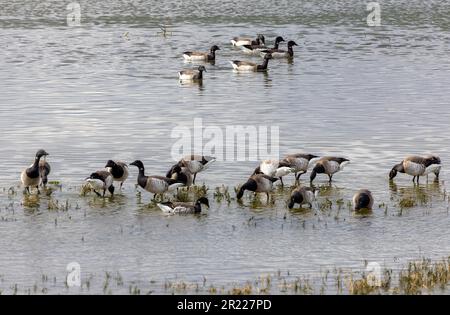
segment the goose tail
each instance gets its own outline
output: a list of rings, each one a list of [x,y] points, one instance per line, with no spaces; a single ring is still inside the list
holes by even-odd
[[[158,203],[157,205],[162,211],[163,212],[167,214],[171,214],[173,213],[173,209],[169,206],[164,204]]]

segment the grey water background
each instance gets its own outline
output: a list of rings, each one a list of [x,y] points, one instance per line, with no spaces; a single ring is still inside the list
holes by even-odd
[[[449,156],[450,4],[445,1],[381,1],[381,27],[368,27],[365,1],[207,1],[81,1],[81,27],[69,27],[66,22],[67,4],[60,1],[0,1],[0,158],[1,187],[0,198],[0,288],[7,294],[12,284],[27,288],[40,281],[42,273],[57,278],[52,293],[79,293],[79,288],[65,289],[66,265],[73,260],[81,264],[83,278],[90,274],[101,278],[105,271],[118,272],[128,281],[141,284],[156,281],[156,292],[165,292],[160,284],[170,278],[201,282],[204,277],[216,284],[242,283],[261,275],[281,271],[314,278],[324,269],[337,267],[362,269],[364,261],[373,261],[395,269],[409,259],[423,257],[438,259],[448,256],[450,248],[448,202],[445,198]],[[286,211],[287,190],[277,193],[275,205],[252,209],[247,198],[243,205],[212,202],[212,206],[205,216],[164,216],[155,208],[146,207],[151,197],[143,192],[142,200],[136,197],[134,183],[137,173],[134,168],[123,192],[114,199],[103,202],[92,196],[81,198],[77,192],[83,179],[111,158],[129,161],[142,158],[150,174],[163,174],[171,164],[171,130],[179,125],[192,127],[194,118],[202,118],[204,126],[280,126],[280,154],[303,151],[324,155],[338,155],[350,158],[352,162],[343,172],[337,175],[328,195],[319,198],[350,200],[356,189],[367,188],[373,191],[377,204],[386,204],[389,212],[376,208],[370,216],[356,216],[345,210],[339,219],[323,216],[315,211]],[[259,57],[247,56],[230,46],[229,39],[238,35],[254,36],[262,32],[270,42],[278,35],[297,41],[294,62],[272,60],[268,73],[235,74],[228,61],[236,59],[260,61]],[[49,151],[52,168],[51,179],[61,181],[63,189],[54,193],[52,198],[69,202],[73,208],[65,212],[48,210],[49,197],[40,196],[36,206],[28,207],[22,194],[10,195],[7,189],[18,184],[21,170],[31,163],[36,150],[42,147]],[[387,171],[407,154],[438,153],[444,164],[439,183],[423,182],[419,187],[413,185],[408,177],[399,175],[394,186],[388,184]],[[203,85],[184,86],[177,81],[177,71],[194,66],[183,62],[181,54],[186,50],[207,50],[214,43],[221,47],[215,65],[208,65]],[[257,163],[226,161],[217,163],[198,177],[210,188],[225,185],[232,189],[246,179]],[[428,204],[420,204],[398,214],[398,201],[405,197],[426,197]],[[167,38],[159,33],[159,24],[170,24]],[[89,292],[102,292],[102,283],[96,283]],[[326,186],[325,178],[319,178],[317,184]],[[246,224],[253,216],[257,225]]]

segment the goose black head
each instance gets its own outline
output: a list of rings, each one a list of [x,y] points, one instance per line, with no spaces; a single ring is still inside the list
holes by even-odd
[[[45,150],[41,149],[39,150],[38,150],[36,154],[36,158],[40,158],[44,156],[48,156],[49,155]]]
[[[286,41],[282,38],[284,37],[279,36],[277,38],[276,36],[275,43],[278,43]]]
[[[396,169],[395,168],[394,166],[393,170],[392,168],[389,174],[389,179],[391,180],[396,177],[397,173],[398,173]]]
[[[395,165],[391,170],[389,174],[389,179],[391,180],[396,177],[397,173],[399,172],[404,173],[403,163],[398,163],[400,164]]]
[[[290,199],[288,204],[288,208],[291,209],[294,207],[295,203],[301,203],[303,198],[300,192],[299,191],[295,191],[291,194]]]
[[[110,160],[108,160],[105,166],[105,168],[109,168],[108,167],[112,168],[116,166],[116,163],[114,161]]]
[[[206,205],[209,209],[209,206],[210,208],[209,201],[206,197],[202,197],[198,199],[197,202],[197,203]]]
[[[198,68],[199,73],[200,72],[205,71],[203,72],[207,72],[205,67],[202,65],[201,64]]]
[[[313,169],[310,176],[310,181],[312,182],[315,178],[317,174],[325,173],[325,169],[323,165],[321,164],[316,164]]]
[[[138,160],[135,161],[131,163],[130,164],[130,165],[138,167],[140,169],[144,169],[144,165],[142,161]]]
[[[297,46],[299,45],[297,44],[293,41],[289,41],[287,45],[288,47]]]
[[[269,59],[273,59],[273,57],[271,53],[267,53],[266,55],[265,53],[264,59],[271,60]]]
[[[215,52],[216,51],[221,49],[216,45],[213,45],[210,49],[211,52]]]

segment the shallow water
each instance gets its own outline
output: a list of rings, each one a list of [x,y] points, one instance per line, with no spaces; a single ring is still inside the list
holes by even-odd
[[[201,282],[205,276],[213,284],[241,283],[261,275],[281,271],[314,278],[324,269],[337,267],[361,269],[368,260],[394,268],[412,258],[423,257],[438,259],[449,256],[450,243],[447,187],[450,135],[449,82],[450,59],[449,4],[442,1],[381,1],[382,26],[374,28],[366,26],[365,1],[320,1],[313,5],[306,2],[223,2],[209,0],[198,6],[195,1],[145,3],[138,1],[81,2],[82,18],[80,27],[67,27],[65,4],[49,1],[33,4],[23,1],[0,1],[2,9],[0,40],[4,43],[0,60],[0,158],[1,187],[0,196],[0,289],[6,293],[14,283],[22,290],[40,281],[43,274],[56,278],[52,292],[79,293],[79,288],[65,289],[66,264],[73,261],[80,263],[84,281],[89,274],[102,278],[105,271],[118,272],[130,283],[156,281],[155,293],[164,292],[163,283],[170,278]],[[78,196],[83,179],[111,158],[129,161],[142,158],[150,174],[163,174],[173,162],[170,151],[176,139],[170,139],[172,129],[179,125],[193,127],[193,118],[203,118],[203,125],[224,128],[229,125],[280,126],[280,154],[302,151],[323,155],[338,155],[350,158],[352,162],[328,188],[324,177],[319,177],[316,184],[323,187],[318,202],[333,201],[332,210],[287,211],[286,203],[290,188],[276,192],[274,205],[252,207],[249,194],[243,204],[212,201],[214,188],[222,185],[229,186],[231,196],[235,198],[234,187],[243,182],[256,166],[255,162],[219,161],[198,178],[210,188],[211,209],[203,216],[163,216],[157,208],[148,206],[151,196],[145,192],[138,199],[134,185],[136,169],[121,194],[112,200]],[[250,57],[231,47],[228,40],[235,35],[253,36],[262,32],[270,42],[277,34],[297,42],[294,62],[271,60],[268,73],[237,74],[232,71],[228,60],[238,59],[260,61],[259,57]],[[17,187],[14,194],[7,189],[18,186],[20,170],[31,163],[35,151],[43,146],[49,153],[52,166],[51,180],[61,181],[62,187],[49,197],[28,200]],[[408,177],[399,175],[394,186],[387,179],[388,170],[408,154],[425,154],[431,152],[440,156],[444,164],[439,183],[423,178],[420,187],[414,186]],[[203,85],[184,86],[177,81],[177,70],[193,66],[182,61],[181,54],[188,49],[206,49],[214,43],[221,47],[215,65],[208,65]],[[346,204],[360,187],[374,192],[376,208],[369,216],[356,216],[349,211]],[[48,210],[50,199],[70,204],[68,211]],[[417,200],[413,207],[401,210],[398,203],[403,199]],[[168,37],[160,34],[159,23],[170,24]],[[99,280],[88,292],[104,292]],[[336,203],[340,198],[345,202],[340,212]]]

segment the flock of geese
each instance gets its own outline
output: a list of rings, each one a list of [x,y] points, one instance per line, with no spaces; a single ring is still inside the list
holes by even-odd
[[[265,193],[268,201],[274,182],[279,180],[283,186],[283,177],[293,173],[297,188],[292,191],[287,206],[292,209],[296,204],[313,206],[319,192],[311,185],[318,174],[326,174],[330,182],[335,174],[343,170],[350,160],[343,157],[327,156],[321,157],[311,154],[299,153],[287,155],[282,160],[268,160],[262,161],[249,178],[240,187],[237,193],[237,199],[241,200],[246,190],[256,193]],[[145,168],[142,161],[136,160],[128,165],[138,167],[137,185],[146,191],[153,193],[155,200],[158,195],[164,200],[163,194],[183,186],[189,187],[194,185],[197,174],[207,169],[216,159],[208,156],[190,155],[183,158],[171,167],[164,176],[153,175],[149,176],[145,174]],[[277,58],[293,58],[294,54],[293,47],[298,45],[293,41],[288,41],[286,50],[280,49],[279,44],[286,41],[280,36],[276,37],[272,48],[265,46],[265,36],[259,34],[255,39],[236,37],[231,40],[232,45],[239,48],[247,54],[259,55],[264,59],[261,64],[238,60],[230,61],[234,71],[266,71],[270,59]],[[129,176],[128,166],[125,162],[108,160],[104,169],[93,172],[85,180],[92,190],[99,196],[105,197],[107,191],[112,197],[115,191],[114,182],[120,183],[120,190]],[[399,173],[403,173],[413,176],[413,182],[419,183],[419,177],[434,173],[437,180],[441,167],[440,157],[433,155],[426,156],[409,156],[391,169],[389,176],[390,181]],[[36,188],[39,194],[39,187],[47,185],[51,168],[46,158],[49,154],[44,150],[39,150],[36,154],[34,163],[21,173],[21,181],[27,193],[31,193],[30,188]],[[201,197],[195,203],[163,202],[157,204],[160,209],[166,213],[197,213],[202,211],[202,205],[209,207],[209,203],[207,197]],[[216,58],[216,51],[221,50],[217,45],[213,45],[209,52],[187,51],[182,54],[186,61],[194,61],[213,62]],[[354,210],[371,209],[374,202],[372,194],[369,190],[363,189],[355,193],[353,200]],[[201,65],[196,69],[187,69],[179,72],[179,80],[184,81],[201,81],[206,70],[205,66]],[[311,169],[310,178],[311,187],[299,186],[300,176],[306,173]]]
[[[318,174],[327,175],[330,182],[335,174],[341,172],[350,160],[343,157],[325,156],[321,157],[311,154],[300,153],[296,154],[290,154],[279,160],[264,160],[255,169],[250,177],[240,187],[237,193],[237,199],[241,200],[246,190],[256,193],[265,193],[268,201],[275,182],[279,180],[283,186],[283,177],[293,173],[297,188],[292,191],[288,203],[288,208],[293,208],[295,204],[313,206],[319,191],[314,188],[312,184]],[[137,185],[146,191],[153,193],[155,200],[158,195],[164,200],[163,194],[184,186],[189,187],[195,184],[197,174],[206,170],[216,161],[215,157],[196,155],[185,156],[171,167],[164,176],[155,175],[149,176],[145,174],[145,168],[142,161],[136,160],[128,165],[138,167]],[[104,169],[93,172],[85,179],[86,183],[98,196],[105,197],[107,190],[112,197],[115,191],[114,182],[120,183],[120,190],[129,176],[128,166],[125,162],[108,160]],[[389,179],[393,180],[399,172],[413,176],[413,183],[419,183],[420,176],[426,176],[432,172],[438,180],[441,167],[441,159],[433,154],[425,156],[409,156],[399,163],[393,166],[389,174]],[[51,167],[47,160],[48,153],[41,149],[35,155],[34,163],[21,173],[21,180],[27,194],[31,194],[31,188],[36,188],[39,195],[39,187],[47,185]],[[202,211],[202,205],[209,207],[209,203],[207,197],[201,197],[194,203],[169,202],[161,202],[157,204],[162,211],[169,214],[180,213],[198,213]],[[363,189],[355,193],[353,200],[353,206],[355,211],[372,208],[374,201],[372,194],[369,190]],[[301,186],[299,177],[311,170],[309,179],[312,187]]]
[[[255,72],[266,71],[268,68],[268,63],[270,59],[279,58],[293,58],[294,55],[293,46],[299,46],[293,41],[288,41],[286,50],[279,48],[280,43],[286,41],[280,36],[276,37],[272,48],[265,46],[265,37],[262,35],[258,35],[256,39],[236,37],[231,40],[232,45],[241,49],[245,53],[253,55],[260,55],[263,59],[262,63],[260,64],[248,61],[234,60],[230,62],[234,70],[240,72]],[[214,62],[216,59],[216,51],[221,50],[217,45],[213,45],[209,52],[187,51],[183,53],[183,57],[186,61],[195,62]],[[199,82],[203,80],[203,72],[207,72],[204,65],[200,65],[197,69],[187,69],[183,70],[178,73],[180,81],[195,81]]]

